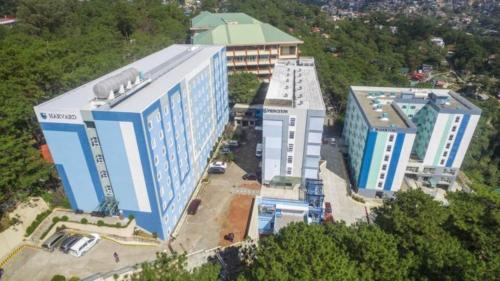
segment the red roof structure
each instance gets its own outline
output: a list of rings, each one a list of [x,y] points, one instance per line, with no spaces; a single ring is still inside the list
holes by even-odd
[[[53,163],[53,159],[50,152],[49,148],[47,144],[44,144],[40,146],[40,151],[42,158],[46,161],[50,163]]]

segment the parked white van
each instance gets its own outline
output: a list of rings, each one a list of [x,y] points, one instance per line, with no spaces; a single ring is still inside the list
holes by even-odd
[[[74,244],[69,251],[71,255],[78,257],[82,256],[83,254],[89,250],[100,240],[100,236],[97,234],[92,234],[89,236],[85,236],[83,237]]]

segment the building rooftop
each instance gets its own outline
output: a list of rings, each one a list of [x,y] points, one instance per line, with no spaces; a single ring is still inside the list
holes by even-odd
[[[288,107],[325,110],[325,106],[316,72],[313,58],[302,58],[297,60],[293,59],[280,59],[276,62],[264,104],[265,106]]]
[[[212,13],[207,11],[203,11],[191,20],[193,28],[205,28],[203,29],[212,28],[220,25],[229,24],[246,24],[259,23],[259,21],[255,19],[244,13]]]
[[[399,105],[401,103],[430,104],[439,111],[445,113],[463,113],[480,114],[480,109],[459,95],[448,89],[430,89],[408,88],[376,87],[358,86],[351,86],[351,91],[369,123],[373,127],[384,127],[401,128],[405,129],[410,128],[415,128],[409,117],[404,114]]]
[[[192,19],[192,30],[206,30],[194,35],[193,40],[193,44],[212,44],[232,46],[275,44],[282,43],[291,43],[300,44],[302,41],[288,34],[269,24],[261,22],[243,13],[218,13],[202,12],[201,14]]]
[[[134,62],[60,95],[35,107],[38,110],[62,110],[66,109],[77,110],[102,110],[128,112],[141,112],[179,82],[187,74],[200,65],[200,61],[203,61],[210,57],[216,52],[220,50],[221,46],[173,45]],[[126,72],[135,72],[139,73],[140,78],[140,83],[133,83],[131,95],[126,91],[124,95],[118,96],[115,100],[107,99],[97,99],[94,90],[94,86],[104,81]]]

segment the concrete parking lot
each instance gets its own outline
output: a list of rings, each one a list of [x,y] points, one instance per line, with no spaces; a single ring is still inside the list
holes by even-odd
[[[156,246],[127,246],[106,240],[100,240],[92,249],[81,257],[75,257],[69,254],[65,254],[57,250],[51,253],[43,250],[27,247],[22,250],[4,267],[5,272],[2,280],[22,281],[29,280],[50,280],[54,274],[60,274],[69,277],[75,276],[84,278],[95,273],[112,271],[127,266],[132,266],[141,262],[154,259],[156,252],[166,250],[166,244],[160,247]],[[120,260],[117,264],[113,257],[114,252],[118,253]]]
[[[260,186],[259,182],[242,180],[242,176],[247,173],[256,173],[258,169],[258,160],[255,154],[255,148],[259,135],[252,129],[247,129],[245,140],[241,142],[239,147],[234,150],[234,162],[229,163],[225,174],[208,174],[208,183],[203,183],[196,198],[202,200],[196,215],[187,215],[180,227],[175,239],[171,244],[174,251],[191,253],[228,244],[220,238],[227,232],[233,232],[235,236],[234,243],[244,238],[247,222],[239,222],[250,215],[251,199],[259,194]],[[235,216],[241,219],[236,223]]]

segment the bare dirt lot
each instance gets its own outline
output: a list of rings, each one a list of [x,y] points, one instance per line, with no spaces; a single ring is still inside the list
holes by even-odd
[[[224,219],[222,221],[221,229],[219,237],[219,246],[227,246],[231,244],[236,242],[243,241],[245,237],[246,233],[247,226],[250,218],[252,205],[253,200],[254,196],[244,195],[237,195],[232,198],[229,208],[228,212],[224,215]],[[234,233],[234,238],[233,242],[224,239],[224,236],[230,233]]]
[[[232,243],[224,240],[224,235],[233,232],[235,236],[234,242],[241,241],[245,236],[251,210],[252,201],[255,196],[259,194],[261,186],[258,181],[248,181],[241,179],[245,173],[257,173],[259,160],[255,155],[255,148],[258,138],[255,131],[248,129],[245,135],[245,141],[240,143],[240,147],[234,150],[235,161],[229,164],[224,174],[212,174],[207,176],[208,182],[202,185],[196,199],[202,200],[196,215],[187,215],[181,225],[175,239],[172,243],[172,248],[177,251],[190,253],[227,245]]]

